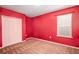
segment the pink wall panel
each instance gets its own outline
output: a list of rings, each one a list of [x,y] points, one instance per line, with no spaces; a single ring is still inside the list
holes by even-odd
[[[54,42],[56,42],[68,45],[72,46],[79,47],[79,6],[74,6],[76,7],[73,7],[61,10],[57,11],[42,15],[32,18],[33,23],[32,21],[33,31],[33,37],[42,38],[42,39]],[[73,38],[57,37],[57,15],[65,14],[69,14],[67,13],[72,13],[72,32]],[[51,35],[51,39],[50,37]]]

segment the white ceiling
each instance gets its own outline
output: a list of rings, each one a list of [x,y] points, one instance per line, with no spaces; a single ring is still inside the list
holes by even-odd
[[[14,10],[14,11],[22,13],[30,17],[33,17],[41,15],[47,13],[55,11],[66,8],[74,6],[75,5],[2,5],[0,6],[8,9],[13,10]]]

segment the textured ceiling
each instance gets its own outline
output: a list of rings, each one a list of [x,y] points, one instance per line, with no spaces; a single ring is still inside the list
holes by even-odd
[[[14,10],[14,11],[22,13],[30,17],[33,17],[41,15],[47,13],[55,11],[66,8],[74,6],[75,5],[2,5],[0,6],[8,9],[13,10]]]

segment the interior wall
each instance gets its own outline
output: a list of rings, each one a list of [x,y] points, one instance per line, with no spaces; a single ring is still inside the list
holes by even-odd
[[[29,19],[29,17],[28,17],[23,14],[10,10],[0,7],[0,47],[2,47],[2,26],[1,15],[11,16],[14,17],[21,18],[22,20],[22,40],[25,40],[26,38],[26,37],[30,36],[30,32],[32,32],[28,29],[30,28],[28,24],[30,21],[28,21]],[[27,22],[28,22],[28,23],[27,24]],[[28,31],[28,32],[27,33],[27,31]],[[7,33],[7,35],[8,35],[8,34]]]
[[[42,39],[54,42],[56,42],[68,45],[72,46],[79,47],[79,25],[78,27],[79,23],[78,25],[79,21],[79,6],[75,6],[75,7],[68,8],[61,10],[57,11],[42,15],[35,17],[32,18],[32,22],[33,20],[32,24],[33,28],[32,29],[33,34],[32,35],[33,37],[42,38]],[[57,15],[67,14],[71,13],[72,13],[72,38],[60,37],[57,36]]]
[[[32,22],[31,18],[28,18],[26,21],[26,37],[31,37],[32,35]]]
[[[78,27],[79,23],[79,6],[75,6],[75,7],[68,8],[61,10],[53,12],[46,14],[31,18],[28,17],[23,14],[10,10],[4,8],[0,8],[0,48],[2,45],[2,31],[1,27],[2,29],[1,21],[2,23],[1,19],[1,15],[13,16],[14,17],[22,18],[23,23],[21,24],[23,25],[22,32],[22,37],[24,41],[26,37],[31,37],[29,36],[45,39],[43,40],[53,41],[51,42],[56,42],[68,45],[79,47],[79,25]],[[73,15],[72,20],[72,29],[73,35],[72,33],[73,38],[58,37],[57,36],[57,15],[65,14],[69,14],[67,13],[72,13],[72,17]]]

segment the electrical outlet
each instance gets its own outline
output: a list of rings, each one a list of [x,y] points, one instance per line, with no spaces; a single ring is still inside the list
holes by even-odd
[[[52,37],[53,36],[49,36],[50,40]]]

